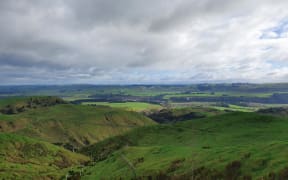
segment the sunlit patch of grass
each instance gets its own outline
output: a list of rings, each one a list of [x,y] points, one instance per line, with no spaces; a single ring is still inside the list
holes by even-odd
[[[141,111],[150,110],[154,109],[158,110],[162,108],[162,106],[155,104],[146,103],[142,102],[121,102],[117,103],[101,102],[84,102],[83,105],[98,105],[107,106],[115,108],[121,108],[127,110],[140,112]]]

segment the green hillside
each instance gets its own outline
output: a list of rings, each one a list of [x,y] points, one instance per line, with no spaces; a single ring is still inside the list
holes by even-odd
[[[75,153],[78,148],[92,144],[107,138],[125,133],[137,127],[148,125],[155,125],[156,123],[148,118],[135,112],[126,111],[109,107],[96,107],[68,104],[61,99],[56,97],[15,97],[17,98],[0,99],[0,179],[58,179],[74,176],[77,180],[80,176],[81,167],[77,169],[79,165],[87,164],[90,160],[87,156]]]
[[[66,104],[49,107],[34,109],[19,114],[11,115],[0,115],[0,132],[12,132],[31,137],[35,137],[53,143],[66,143],[78,147],[94,143],[104,139],[113,135],[118,135],[136,127],[147,125],[156,124],[151,120],[141,115],[133,112],[124,111],[119,109],[115,109],[107,107],[95,107],[67,104]]]
[[[288,136],[287,132],[288,126],[288,118],[265,115],[254,113],[237,112],[210,117],[203,119],[194,120],[165,125],[161,125],[141,128],[129,133],[124,136],[120,136],[106,140],[95,145],[84,148],[82,152],[94,156],[95,165],[86,169],[84,179],[98,179],[102,178],[110,179],[122,177],[128,179],[135,177],[139,179],[144,178],[153,178],[174,179],[188,179],[192,177],[196,179],[256,179],[265,177],[268,179],[278,178],[287,179],[288,166],[287,164]]]
[[[288,179],[287,155],[288,145],[288,118],[286,114],[286,109],[269,109],[256,112],[233,112],[229,113],[211,108],[196,107],[173,109],[165,109],[153,112],[148,116],[164,124],[158,124],[146,117],[136,112],[126,111],[122,109],[103,106],[95,106],[73,105],[54,97],[35,97],[22,99],[16,98],[0,100],[0,109],[7,109],[0,114],[0,179],[59,179],[67,177],[86,179],[189,179],[246,179]],[[16,107],[15,113],[5,113],[12,107]],[[20,110],[23,106],[25,110]]]
[[[57,146],[41,141],[13,134],[0,133],[0,175],[1,179],[43,179],[59,179],[65,175],[71,167],[75,167],[88,162],[89,158],[83,155],[74,153]]]

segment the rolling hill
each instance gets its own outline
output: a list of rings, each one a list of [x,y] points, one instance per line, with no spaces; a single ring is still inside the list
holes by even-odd
[[[253,179],[287,179],[288,171],[287,164],[288,158],[287,154],[288,146],[287,140],[288,118],[254,113],[234,112],[201,119],[162,125],[139,128],[122,136],[111,138],[96,144],[83,148],[81,153],[88,154],[92,154],[95,162],[94,166],[86,168],[84,179],[121,179],[146,179],[150,178],[167,179]]]
[[[22,135],[43,140],[60,145],[74,147],[76,148],[95,143],[108,137],[121,134],[136,127],[155,124],[153,121],[135,112],[126,111],[119,109],[115,109],[108,107],[96,107],[66,104],[58,104],[51,106],[34,108],[20,113],[10,115],[4,114],[0,114],[0,132],[11,132]]]
[[[104,106],[95,106],[73,105],[54,97],[5,99],[0,101],[0,109],[7,109],[0,114],[0,177],[6,179],[59,179],[67,177],[86,179],[189,179],[246,179],[288,179],[287,155],[288,145],[287,140],[288,118],[282,109],[269,109],[256,112],[226,112],[209,108],[187,108],[164,110],[155,113],[150,116],[162,124],[158,124],[152,120],[138,113]],[[15,113],[6,113],[9,108],[17,107]]]
[[[0,175],[1,179],[55,179],[59,179],[64,176],[68,173],[69,168],[85,164],[89,162],[89,158],[85,156],[80,154],[74,153],[58,146],[53,145],[49,143],[13,134],[0,133]]]
[[[68,177],[79,178],[81,170],[90,160],[91,157],[76,153],[77,149],[100,141],[110,137],[125,133],[135,128],[148,125],[155,125],[156,123],[150,119],[142,115],[135,112],[126,111],[109,107],[97,107],[77,105],[70,104],[59,98],[53,97],[28,97],[22,98],[16,98],[0,99],[0,179],[61,179]]]

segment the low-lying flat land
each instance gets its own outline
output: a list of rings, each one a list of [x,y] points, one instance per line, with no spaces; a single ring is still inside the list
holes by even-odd
[[[126,110],[135,111],[139,112],[147,110],[159,110],[163,107],[162,106],[155,104],[146,103],[142,102],[121,102],[117,103],[103,102],[84,102],[83,105],[94,105],[107,106],[115,108],[121,108]]]

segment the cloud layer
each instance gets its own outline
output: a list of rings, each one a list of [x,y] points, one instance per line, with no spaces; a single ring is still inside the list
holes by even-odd
[[[222,0],[144,0],[82,0],[59,0],[55,1],[39,0],[1,0],[0,5],[0,84],[54,84],[69,83],[114,84],[139,83],[182,83],[217,82],[287,82],[288,76],[288,10],[288,1],[282,0],[244,0],[240,1]]]

